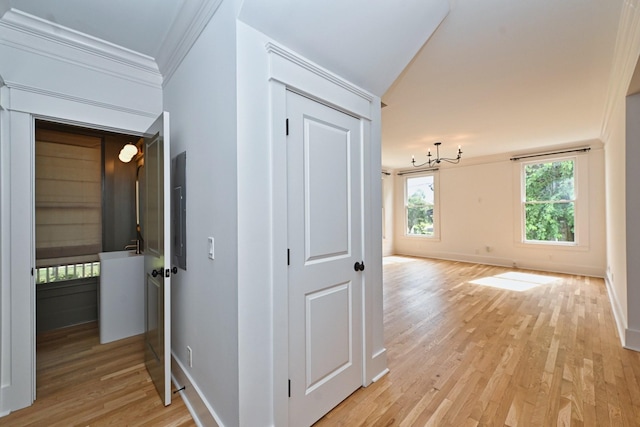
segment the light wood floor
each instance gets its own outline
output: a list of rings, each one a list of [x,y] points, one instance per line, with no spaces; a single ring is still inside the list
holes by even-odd
[[[640,426],[640,353],[623,349],[616,332],[606,291],[602,280],[587,277],[531,272],[554,281],[522,292],[490,287],[470,282],[512,271],[506,268],[413,258],[391,257],[385,259],[384,273],[385,335],[390,373],[369,387],[360,389],[318,422],[317,426],[596,426]],[[42,335],[38,339],[38,399],[33,406],[0,419],[1,426],[40,426],[111,425],[180,426],[195,425],[178,395],[171,406],[163,408],[143,366],[141,338],[133,338],[99,347],[95,323]],[[521,281],[491,279],[501,285],[527,284]]]
[[[37,338],[37,398],[33,406],[15,412],[0,419],[0,425],[4,427],[17,426],[59,427],[80,426],[171,426],[177,427],[196,426],[179,394],[174,394],[171,405],[165,408],[144,366],[143,335],[100,345],[97,324],[93,322],[77,326],[39,334]]]
[[[317,426],[570,426],[640,426],[640,353],[623,349],[618,338],[603,280],[587,277],[530,272],[557,280],[521,292],[474,284],[470,281],[506,273],[511,269],[461,263],[410,258],[391,257],[385,259],[384,273],[385,335],[390,373],[369,387],[358,390],[318,422]],[[508,281],[491,279],[501,285],[508,285]]]

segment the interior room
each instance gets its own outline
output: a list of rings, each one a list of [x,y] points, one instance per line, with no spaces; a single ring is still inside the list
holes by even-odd
[[[139,136],[121,135],[40,121],[35,121],[35,174],[36,306],[36,331],[41,332],[98,320],[98,283],[100,276],[100,253],[126,251],[136,239],[136,178],[139,172],[136,161],[125,163],[118,158],[121,149],[132,141],[137,142]]]
[[[640,199],[637,193],[640,124],[640,0],[539,2],[433,0],[400,4],[329,1],[320,4],[282,0],[148,0],[115,2],[0,0],[0,425],[56,423],[237,426],[374,425],[640,425],[640,265],[640,229],[633,221]],[[119,285],[125,291],[111,300],[117,311],[102,309],[108,290]],[[110,313],[122,332],[111,335],[102,316]],[[128,163],[117,159],[129,144],[133,149]],[[132,319],[121,313],[132,303]]]

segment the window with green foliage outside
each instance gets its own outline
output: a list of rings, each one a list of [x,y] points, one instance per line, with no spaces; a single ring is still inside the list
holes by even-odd
[[[411,177],[406,178],[406,223],[407,225],[406,234],[431,237],[434,236],[434,202],[435,198],[434,183],[434,175],[427,175],[429,176]]]
[[[524,174],[525,196],[524,206],[525,224],[525,241],[531,241],[575,243],[575,163],[573,159],[540,163],[533,163],[524,165]]]

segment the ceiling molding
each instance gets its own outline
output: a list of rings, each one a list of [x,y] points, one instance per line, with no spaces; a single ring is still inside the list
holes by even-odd
[[[14,48],[65,61],[80,66],[141,83],[154,87],[160,87],[162,79],[157,66],[153,58],[79,32],[23,12],[16,9],[10,9],[0,19],[1,43]]]
[[[39,96],[67,101],[78,104],[81,104],[106,110],[110,110],[122,113],[144,117],[152,118],[156,118],[158,114],[155,112],[144,111],[110,103],[102,102],[92,99],[84,97],[80,97],[58,92],[25,85],[16,82],[6,81],[4,83],[6,88],[13,92],[36,95]]]
[[[156,59],[160,72],[164,78],[163,85],[168,82],[183,60],[222,2],[222,0],[191,0],[185,2],[180,10],[159,50]]]
[[[611,135],[610,123],[614,114],[619,101],[626,96],[637,64],[640,53],[640,0],[627,0],[623,2],[622,8],[614,52],[614,57],[610,75],[607,97],[601,130],[601,138],[604,142],[608,141]]]
[[[277,55],[282,58],[293,63],[302,68],[307,70],[336,85],[352,93],[370,103],[374,100],[373,95],[365,91],[341,78],[334,75],[323,68],[310,61],[303,59],[299,56],[273,43],[269,42],[265,45],[266,52]]]

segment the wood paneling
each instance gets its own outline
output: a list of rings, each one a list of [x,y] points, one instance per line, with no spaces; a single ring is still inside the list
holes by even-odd
[[[318,422],[316,426],[556,426],[640,426],[640,354],[621,347],[603,280],[590,277],[520,271],[557,279],[521,292],[470,283],[474,280],[489,277],[498,286],[509,287],[509,280],[494,277],[512,270],[499,267],[414,258],[390,257],[384,260],[385,333],[390,373],[367,388],[361,388]]]
[[[70,280],[36,285],[36,329],[38,333],[45,331],[52,330],[97,320],[98,312],[98,277]]]
[[[13,413],[0,419],[0,424],[4,427],[48,426],[171,426],[178,427],[195,425],[183,401],[178,394],[174,394],[173,403],[165,408],[144,366],[142,334],[100,346],[97,324],[93,322],[77,326],[39,334],[37,338],[37,399],[32,406]]]

